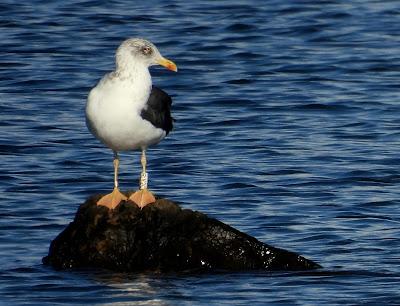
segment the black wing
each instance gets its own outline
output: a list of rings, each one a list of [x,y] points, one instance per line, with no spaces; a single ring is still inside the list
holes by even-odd
[[[167,135],[172,129],[174,120],[171,116],[171,111],[172,99],[166,92],[154,86],[153,87],[146,106],[141,112],[141,117],[146,120],[153,124],[155,127],[163,129]]]

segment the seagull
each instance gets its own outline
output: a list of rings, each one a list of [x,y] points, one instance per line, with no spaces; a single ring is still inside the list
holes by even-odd
[[[155,201],[155,197],[148,189],[148,175],[146,171],[147,160],[146,155],[147,148],[158,143],[172,130],[173,122],[171,115],[172,98],[162,90],[152,85],[152,80],[148,67],[155,65],[160,65],[172,71],[177,72],[177,67],[175,63],[163,57],[154,44],[144,39],[138,38],[130,38],[122,42],[116,52],[116,66],[115,70],[105,75],[89,93],[86,106],[86,121],[89,131],[99,140],[113,151],[114,157],[113,163],[114,167],[114,190],[98,200],[97,205],[105,206],[112,210],[122,201],[129,200],[126,196],[120,192],[118,185],[119,152],[124,151],[141,150],[141,160],[142,170],[140,178],[140,189],[128,198],[141,208]]]

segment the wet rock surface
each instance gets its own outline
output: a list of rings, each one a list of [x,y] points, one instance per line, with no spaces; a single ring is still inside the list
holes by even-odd
[[[58,269],[81,268],[103,268],[119,271],[162,271],[247,270],[255,269],[264,270],[305,270],[319,268],[319,265],[295,253],[270,246],[215,219],[208,217],[201,213],[186,209],[182,209],[176,204],[166,199],[159,199],[154,203],[141,209],[131,202],[122,202],[117,208],[112,211],[102,206],[97,206],[96,202],[100,196],[93,196],[80,206],[73,221],[52,241],[48,256],[43,258],[43,263],[50,265]]]

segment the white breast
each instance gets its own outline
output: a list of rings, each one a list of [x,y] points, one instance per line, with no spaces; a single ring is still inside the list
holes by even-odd
[[[144,148],[157,143],[165,137],[165,133],[162,129],[156,128],[149,122],[141,118],[140,114],[149,97],[151,89],[151,76],[146,68],[147,73],[137,74],[133,79],[132,75],[124,76],[113,73],[105,76],[96,87],[92,89],[89,95],[86,110],[86,120],[90,131],[107,146],[116,151],[133,150]]]

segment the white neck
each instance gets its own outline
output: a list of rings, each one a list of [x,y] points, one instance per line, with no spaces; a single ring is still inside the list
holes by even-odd
[[[141,100],[145,102],[150,94],[152,83],[151,76],[148,67],[145,63],[139,61],[135,62],[131,60],[132,61],[125,61],[120,58],[117,62],[117,67],[113,74],[122,82],[121,84],[125,89],[129,93],[140,101]]]
[[[138,62],[119,60],[116,64],[116,69],[115,71],[119,76],[132,79],[132,80],[140,78],[151,78],[148,68],[148,67],[145,63],[138,61]]]

